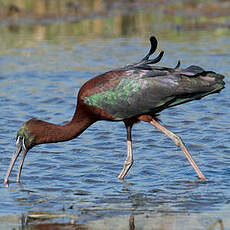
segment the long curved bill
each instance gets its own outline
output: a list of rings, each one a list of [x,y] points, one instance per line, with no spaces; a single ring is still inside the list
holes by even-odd
[[[10,175],[16,161],[21,152],[23,151],[23,152],[20,162],[18,170],[17,179],[16,181],[19,182],[20,180],[21,171],[24,161],[24,159],[28,151],[24,146],[23,139],[20,138],[22,137],[18,137],[16,144],[16,149],[11,159],[10,166],[9,164],[8,170],[5,177],[4,182],[4,184],[6,184],[8,183],[8,179]]]

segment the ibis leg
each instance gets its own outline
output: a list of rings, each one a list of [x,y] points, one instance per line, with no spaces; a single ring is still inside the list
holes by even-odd
[[[126,124],[127,136],[127,156],[122,170],[118,177],[118,178],[122,180],[128,172],[131,167],[133,163],[133,157],[132,148],[132,144],[131,133],[132,125],[130,125]]]
[[[162,132],[170,138],[177,146],[181,148],[181,149],[184,153],[186,157],[197,174],[198,176],[201,180],[205,180],[206,179],[205,177],[197,165],[188,151],[185,146],[183,142],[180,137],[175,134],[164,127],[159,123],[155,120],[153,118],[150,122],[152,125],[160,131]]]

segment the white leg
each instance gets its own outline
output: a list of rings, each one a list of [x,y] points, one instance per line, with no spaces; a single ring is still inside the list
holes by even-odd
[[[132,147],[131,130],[132,126],[126,125],[127,133],[127,156],[122,170],[118,177],[118,178],[122,180],[128,172],[131,167],[133,163],[133,158]]]
[[[197,165],[188,151],[185,146],[183,142],[180,137],[175,134],[172,132],[168,130],[155,120],[153,119],[149,122],[160,131],[167,135],[170,139],[172,139],[175,144],[179,147],[181,148],[181,149],[184,153],[186,157],[197,174],[198,176],[201,180],[205,180],[206,179],[205,177]]]

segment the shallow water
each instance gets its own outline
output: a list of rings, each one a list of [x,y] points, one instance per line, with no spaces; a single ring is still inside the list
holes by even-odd
[[[124,182],[120,182],[117,178],[126,157],[126,133],[123,123],[98,122],[90,127],[78,138],[69,142],[43,145],[33,148],[27,155],[22,173],[21,184],[15,184],[17,166],[12,173],[9,186],[0,185],[0,215],[18,214],[45,211],[76,216],[79,223],[102,217],[123,214],[151,212],[156,213],[188,213],[223,212],[229,208],[230,196],[230,161],[229,122],[230,104],[229,81],[230,52],[229,31],[225,30],[218,34],[214,31],[188,31],[175,33],[172,37],[164,35],[166,30],[160,33],[153,27],[151,32],[157,35],[159,42],[159,48],[167,51],[160,65],[175,66],[178,59],[182,60],[182,67],[195,64],[220,73],[226,76],[226,88],[220,93],[163,111],[160,117],[162,124],[181,136],[199,166],[208,179],[206,182],[199,182],[195,173],[180,150],[166,137],[147,124],[141,123],[135,125],[133,132],[134,163]],[[86,37],[69,33],[48,37],[38,32],[53,26],[38,26],[32,31],[30,26],[18,30],[8,31],[3,27],[0,32],[5,35],[0,38],[0,105],[0,151],[2,155],[0,162],[0,178],[4,178],[12,154],[15,148],[15,136],[18,129],[26,119],[33,117],[55,123],[64,123],[70,120],[75,108],[77,92],[83,83],[98,74],[139,60],[147,53],[149,32],[140,36],[129,34],[117,36],[110,34]],[[62,222],[68,221],[62,217]]]

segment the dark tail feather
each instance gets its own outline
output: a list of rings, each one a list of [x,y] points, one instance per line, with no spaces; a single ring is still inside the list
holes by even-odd
[[[151,47],[148,54],[141,60],[141,62],[144,61],[148,60],[151,55],[156,51],[158,43],[157,38],[156,40],[155,36],[151,36],[150,39]]]
[[[198,78],[205,79],[207,79],[207,81],[211,82],[210,89],[203,92],[199,92],[181,95],[178,95],[173,101],[169,103],[167,107],[171,107],[194,100],[198,100],[210,94],[218,93],[225,87],[224,76],[220,74],[218,74],[214,72],[209,71],[205,71],[201,73]]]
[[[180,67],[181,63],[181,61],[179,59],[178,62],[176,66],[175,65],[174,69],[178,69]]]
[[[159,62],[163,56],[164,55],[164,51],[161,51],[159,55],[154,59],[146,61],[145,62],[144,64],[154,64]]]
[[[154,64],[159,62],[163,56],[164,55],[164,51],[161,51],[159,55],[154,59],[149,60],[150,56],[156,51],[157,45],[158,44],[157,39],[153,36],[151,36],[150,39],[151,46],[149,51],[147,55],[139,62],[129,65],[125,66],[128,67],[132,66],[130,67],[142,68],[146,68],[150,69],[150,66],[147,65],[151,64]]]
[[[150,64],[154,64],[159,62],[163,56],[164,55],[164,51],[161,51],[160,53],[155,59],[149,60],[149,57],[156,51],[158,43],[157,39],[153,36],[151,36],[150,39],[151,47],[147,55],[138,63],[137,64],[137,65]]]
[[[156,112],[159,112],[167,108],[176,106],[193,100],[198,100],[210,94],[218,93],[224,88],[225,84],[224,80],[224,76],[210,71],[203,71],[202,73],[197,75],[198,76],[190,77],[186,77],[184,78],[185,84],[180,90],[178,87],[178,90],[173,98],[158,108],[157,107]],[[196,84],[192,83],[194,79],[197,79]],[[203,85],[204,81],[206,81],[206,85]],[[183,92],[183,88],[185,87],[184,94]]]

